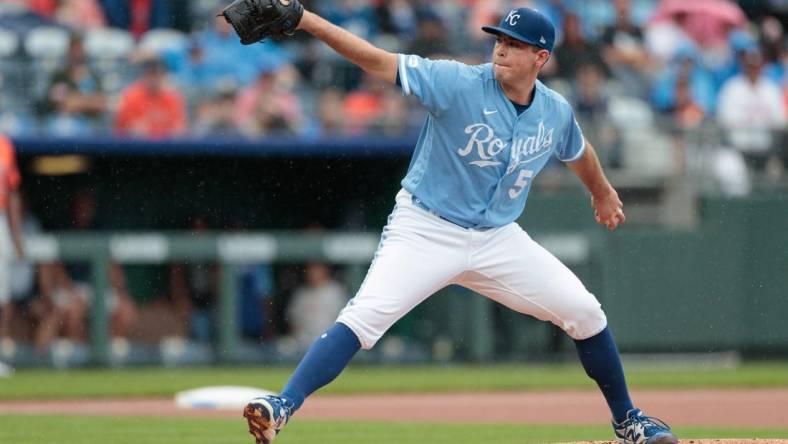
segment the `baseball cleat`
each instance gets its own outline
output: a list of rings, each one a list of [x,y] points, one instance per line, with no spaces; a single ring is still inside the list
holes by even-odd
[[[254,436],[256,440],[256,444],[269,444],[286,424],[291,414],[291,407],[284,398],[269,395],[252,399],[244,408],[243,416],[246,418],[249,428],[249,433]]]
[[[671,432],[671,428],[664,422],[656,418],[647,416],[639,409],[636,408],[629,411],[626,418],[622,423],[618,424],[614,421],[612,424],[617,441],[621,444],[678,444],[678,438]]]

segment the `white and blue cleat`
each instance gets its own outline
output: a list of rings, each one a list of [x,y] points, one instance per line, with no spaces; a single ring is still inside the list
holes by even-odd
[[[647,416],[639,409],[636,408],[629,411],[625,420],[619,424],[614,421],[612,424],[617,441],[621,444],[678,444],[678,439],[672,432],[670,427],[662,421],[656,418]]]
[[[269,444],[287,423],[292,413],[291,407],[284,398],[277,396],[270,395],[252,399],[244,408],[243,415],[247,420],[249,428],[249,433],[254,436],[256,440],[256,444]]]

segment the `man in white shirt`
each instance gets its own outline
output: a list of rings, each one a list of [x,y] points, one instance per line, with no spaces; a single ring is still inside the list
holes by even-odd
[[[737,148],[743,151],[764,153],[774,146],[772,131],[782,129],[786,124],[786,112],[780,87],[762,75],[763,57],[757,49],[742,53],[742,73],[730,79],[723,84],[719,97],[718,120],[722,127],[728,130],[731,142]]]

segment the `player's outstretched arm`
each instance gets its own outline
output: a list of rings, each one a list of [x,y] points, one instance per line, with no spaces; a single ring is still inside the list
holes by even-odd
[[[623,210],[623,205],[616,191],[605,176],[595,151],[590,143],[586,138],[584,154],[576,161],[567,163],[567,165],[578,177],[591,192],[592,207],[594,208],[597,223],[607,226],[611,231],[616,229],[618,225],[625,222],[625,216]]]
[[[396,83],[397,71],[397,55],[379,48],[363,39],[309,11],[305,11],[298,28],[311,34],[328,45],[345,58],[359,67],[369,74],[392,83]]]

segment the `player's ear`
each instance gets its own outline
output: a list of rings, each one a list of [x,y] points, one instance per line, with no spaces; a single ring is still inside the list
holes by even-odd
[[[540,69],[548,62],[550,55],[549,51],[542,49],[540,49],[537,54],[537,58],[536,61],[537,65]]]

